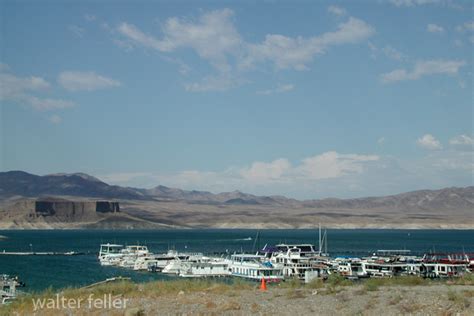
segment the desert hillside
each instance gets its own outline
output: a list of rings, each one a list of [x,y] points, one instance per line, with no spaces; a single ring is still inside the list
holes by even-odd
[[[324,223],[326,227],[343,228],[451,228],[470,229],[474,228],[474,187],[414,191],[390,196],[347,199],[296,200],[280,196],[258,196],[237,191],[216,194],[202,191],[189,191],[161,186],[150,189],[133,188],[110,185],[86,174],[58,174],[39,176],[20,171],[0,172],[0,228],[162,228],[166,227],[193,228],[312,228],[319,223]],[[118,212],[80,212],[88,202],[107,201],[107,203],[117,203],[117,207],[111,207]],[[37,203],[62,200],[58,206],[61,212],[41,212],[36,207]]]

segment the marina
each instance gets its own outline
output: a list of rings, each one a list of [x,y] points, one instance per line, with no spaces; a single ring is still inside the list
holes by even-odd
[[[116,244],[101,244],[98,259],[102,266],[114,266],[191,278],[218,277],[224,276],[240,278],[257,281],[278,282],[290,279],[295,279],[308,283],[317,278],[326,279],[333,274],[337,274],[349,279],[394,277],[399,276],[416,276],[426,278],[459,277],[474,272],[474,254],[464,253],[426,253],[422,256],[414,255],[408,249],[383,249],[375,251],[371,255],[358,257],[342,256],[331,257],[328,253],[327,236],[327,231],[322,232],[319,227],[318,249],[310,243],[290,244],[282,243],[272,246],[267,244],[262,248],[252,253],[246,252],[237,252],[225,254],[220,257],[206,256],[201,253],[178,252],[170,249],[167,253],[157,254],[151,253],[146,246],[140,245],[124,246]],[[258,231],[252,249],[259,243],[259,233]]]
[[[263,279],[268,282],[278,282],[290,279],[296,279],[308,283],[317,278],[325,279],[332,274],[338,274],[349,279],[393,277],[400,276],[416,276],[426,278],[459,277],[465,274],[474,272],[474,255],[465,253],[461,254],[426,254],[422,256],[411,255],[409,251],[387,250],[378,250],[370,256],[362,257],[331,257],[326,253],[316,252],[311,244],[281,244],[274,247],[266,246],[255,253],[236,253],[223,257],[209,257],[198,253],[194,254],[180,253],[172,251],[165,254],[153,254],[147,250],[140,254],[129,254],[129,247],[123,248],[118,252],[101,253],[98,258],[101,265],[106,266],[113,266],[173,275],[190,278],[227,276],[259,281]],[[108,248],[111,244],[101,245],[101,249]],[[167,258],[159,263],[156,258]],[[120,245],[114,245],[114,249]]]
[[[148,282],[156,280],[171,280],[179,278],[199,278],[203,276],[222,278],[239,278],[235,276],[229,276],[228,263],[232,254],[260,254],[276,264],[281,264],[277,260],[285,260],[283,254],[274,253],[277,245],[315,245],[312,250],[319,254],[319,233],[317,228],[310,230],[260,230],[259,241],[255,237],[258,231],[246,229],[239,230],[219,229],[197,230],[78,230],[46,231],[36,230],[0,231],[5,237],[0,246],[0,254],[5,250],[6,255],[0,255],[0,273],[17,276],[27,284],[23,291],[40,291],[50,287],[57,289],[68,287],[81,287],[108,279],[120,276],[129,278],[135,282]],[[424,254],[435,253],[474,253],[474,231],[468,230],[438,231],[440,230],[343,230],[327,229],[328,242],[326,250],[323,242],[322,259],[329,259],[333,262],[332,269],[344,270],[351,264],[351,274],[356,274],[356,269],[360,270],[358,278],[363,278],[365,274],[361,262],[364,257],[370,259],[376,249],[411,249],[410,255],[406,254],[408,273],[419,274],[420,263],[410,259],[411,255],[422,259]],[[145,246],[153,256],[138,256],[133,267],[129,263],[128,268],[117,265],[101,265],[98,258],[101,245],[109,243],[125,247],[136,245]],[[203,256],[192,262],[182,262],[178,273],[160,273],[164,267],[178,256],[192,254]],[[62,253],[73,251],[83,255],[7,255],[15,252],[30,253],[33,246],[33,252]],[[314,271],[320,269],[322,274],[328,265],[315,259],[310,269]]]

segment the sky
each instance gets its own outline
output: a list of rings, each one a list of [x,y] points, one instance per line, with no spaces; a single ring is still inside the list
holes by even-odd
[[[394,194],[414,190],[473,185],[474,168],[473,63],[474,26],[472,2],[455,0],[319,1],[12,1],[0,0],[0,167],[2,171],[21,170],[37,174],[85,172],[111,184],[148,188],[158,185],[215,192],[238,190],[259,195],[281,195],[302,199],[332,197],[345,198]]]

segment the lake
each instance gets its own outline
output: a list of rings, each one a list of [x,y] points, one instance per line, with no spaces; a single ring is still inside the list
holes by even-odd
[[[56,288],[87,285],[114,276],[127,276],[136,281],[145,281],[172,278],[158,273],[138,272],[112,267],[101,267],[97,259],[100,244],[109,242],[129,245],[138,243],[147,245],[150,251],[157,253],[165,252],[169,249],[192,252],[215,253],[249,251],[262,247],[266,244],[273,245],[281,242],[290,243],[307,243],[318,244],[318,231],[306,229],[294,230],[259,230],[227,229],[208,229],[196,230],[3,230],[0,234],[7,238],[0,238],[0,251],[36,251],[62,252],[73,251],[85,253],[85,255],[71,256],[0,256],[0,274],[18,275],[27,285],[26,291],[42,290],[49,287]],[[410,249],[413,253],[421,255],[428,251],[444,252],[467,252],[474,253],[474,230],[388,230],[360,229],[354,230],[332,229],[327,231],[328,241],[328,251],[331,256],[344,255],[361,256],[368,255],[378,249]],[[258,231],[260,236],[257,243],[254,239]]]

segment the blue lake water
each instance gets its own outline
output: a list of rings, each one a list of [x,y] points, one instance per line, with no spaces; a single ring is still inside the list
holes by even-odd
[[[8,237],[0,240],[0,251],[43,251],[62,252],[73,251],[87,253],[86,255],[72,256],[0,256],[0,274],[18,275],[27,285],[26,291],[34,291],[51,287],[56,288],[85,285],[115,276],[127,276],[136,281],[145,281],[157,279],[170,278],[157,273],[138,272],[117,268],[100,266],[97,260],[97,253],[101,243],[111,242],[126,245],[140,243],[148,246],[151,251],[157,253],[164,252],[172,248],[181,251],[209,253],[251,251],[253,247],[257,230],[229,230],[208,229],[204,230],[62,230],[40,231],[36,230],[0,231],[0,235]],[[344,255],[362,256],[370,254],[378,249],[410,249],[416,255],[431,251],[465,252],[474,253],[474,230],[328,230],[328,251],[331,256]],[[262,247],[266,244],[273,245],[281,242],[292,243],[310,243],[318,245],[318,230],[260,230],[260,238],[257,247]]]

